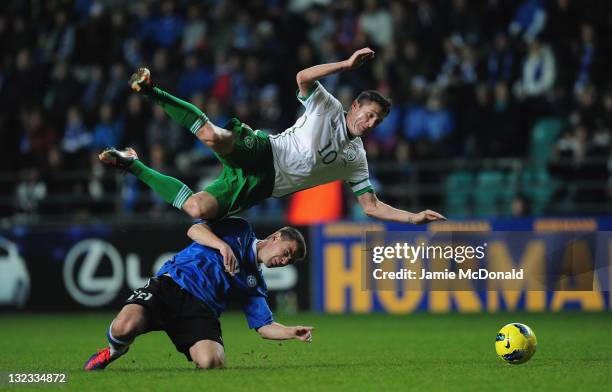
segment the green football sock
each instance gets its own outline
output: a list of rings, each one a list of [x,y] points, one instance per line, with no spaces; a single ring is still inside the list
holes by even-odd
[[[128,170],[163,198],[167,202],[176,208],[180,210],[185,202],[193,193],[191,189],[177,179],[160,173],[148,167],[139,160],[135,160],[130,166]]]
[[[153,87],[147,95],[163,108],[166,113],[175,121],[182,126],[188,129],[191,133],[195,134],[209,119],[201,110],[194,105],[178,98],[168,93],[157,87]]]

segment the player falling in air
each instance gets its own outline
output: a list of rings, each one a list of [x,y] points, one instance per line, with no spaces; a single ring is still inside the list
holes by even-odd
[[[157,330],[164,330],[170,338],[178,351],[182,353],[199,368],[205,369],[223,367],[225,362],[224,350],[219,317],[226,307],[229,299],[235,298],[240,301],[250,328],[255,329],[263,338],[277,340],[296,339],[306,342],[312,342],[312,326],[285,326],[275,322],[266,300],[267,291],[261,270],[261,263],[269,268],[282,267],[303,259],[306,253],[306,247],[303,236],[294,228],[284,227],[261,241],[256,238],[249,223],[239,218],[228,218],[209,225],[198,223],[190,227],[188,234],[194,242],[165,263],[156,275],[143,287],[134,291],[108,328],[107,337],[109,346],[92,355],[85,364],[84,370],[100,370],[127,352],[130,345],[138,335]]]
[[[390,101],[378,92],[371,90],[362,92],[353,102],[348,112],[344,112],[342,104],[317,81],[328,75],[342,71],[355,69],[374,56],[374,52],[367,47],[356,51],[346,61],[317,65],[300,71],[296,76],[299,91],[298,99],[305,107],[305,112],[294,125],[279,135],[269,136],[260,131],[255,131],[234,117],[223,129],[212,123],[205,114],[196,107],[171,95],[152,84],[150,71],[142,67],[128,80],[132,89],[140,92],[161,106],[170,117],[196,135],[199,140],[211,148],[223,166],[223,170],[217,179],[202,191],[195,193],[179,180],[162,174],[144,165],[131,147],[121,151],[112,148],[104,151],[98,156],[103,163],[129,171],[150,187],[176,208],[181,209],[193,218],[218,219],[237,213],[269,197],[281,197],[305,189],[340,179],[347,181],[366,215],[380,219],[417,224],[446,219],[441,214],[430,210],[413,213],[395,208],[378,200],[370,183],[366,154],[361,138],[381,123],[390,110]]]

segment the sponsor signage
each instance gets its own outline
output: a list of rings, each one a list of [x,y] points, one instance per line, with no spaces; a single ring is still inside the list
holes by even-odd
[[[377,223],[364,224],[338,223],[315,226],[312,232],[312,296],[314,310],[331,313],[354,313],[385,312],[401,314],[417,311],[444,312],[456,311],[465,312],[516,310],[539,311],[572,309],[596,311],[610,309],[610,293],[612,249],[612,220],[578,219],[569,220],[551,219],[524,219],[463,222],[444,222],[427,226],[413,226]]]
[[[145,285],[148,279],[158,271],[160,267],[178,251],[190,243],[184,226],[121,227],[111,226],[62,226],[41,228],[19,227],[0,233],[0,309],[42,310],[46,311],[118,308],[133,291]],[[276,269],[263,269],[270,295],[270,301],[273,307],[277,301],[277,294],[281,294],[283,304],[289,303],[293,310],[309,307],[307,262]],[[273,232],[277,227],[257,227],[257,234],[262,238]]]

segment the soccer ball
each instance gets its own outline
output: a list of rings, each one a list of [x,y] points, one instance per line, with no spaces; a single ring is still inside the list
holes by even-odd
[[[531,328],[524,324],[518,323],[510,323],[501,328],[496,337],[495,342],[496,351],[499,357],[506,362],[512,364],[520,364],[526,362],[532,357],[536,350],[537,340],[535,335]]]

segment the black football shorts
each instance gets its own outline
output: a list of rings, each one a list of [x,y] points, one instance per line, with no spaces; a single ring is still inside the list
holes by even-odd
[[[160,277],[152,277],[145,286],[137,290],[126,300],[125,304],[139,304],[147,309],[149,331],[161,330],[165,331],[174,344],[177,350],[185,355],[190,362],[192,360],[189,351],[190,347],[200,340],[212,340],[223,345],[222,334],[219,320],[206,304],[179,286],[171,277],[165,275]]]

